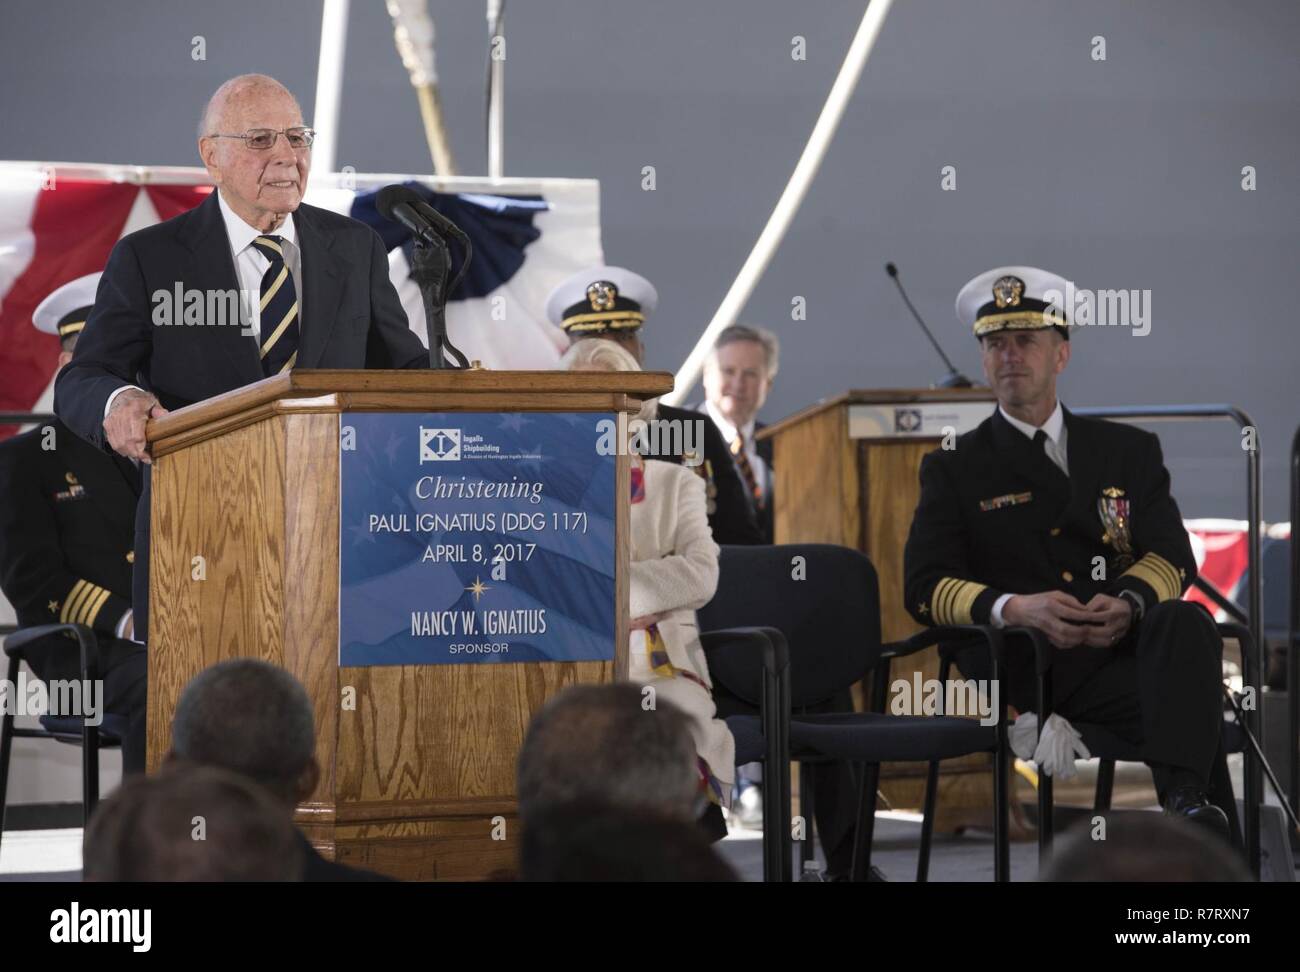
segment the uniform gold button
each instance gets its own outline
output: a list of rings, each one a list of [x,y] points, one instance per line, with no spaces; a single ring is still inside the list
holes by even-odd
[[[1062,578],[1067,582],[1073,582],[1073,574],[1067,570],[1062,573]]]
[[[126,561],[130,564],[134,564],[135,558],[134,551],[128,551],[125,556]]]
[[[1059,536],[1061,532],[1060,528],[1052,528],[1049,534],[1053,537]]]

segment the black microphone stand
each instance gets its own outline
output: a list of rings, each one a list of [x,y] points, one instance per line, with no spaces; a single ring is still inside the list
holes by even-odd
[[[947,356],[910,300],[899,278],[896,265],[891,262],[886,264],[886,272],[894,282],[906,306],[948,369],[948,373],[931,387],[936,388],[972,388],[972,381],[962,373],[958,371]]]
[[[435,237],[433,243],[416,236],[410,275],[420,289],[426,316],[430,369],[469,368],[468,359],[448,340],[445,311],[448,294],[447,280],[451,263],[450,251],[445,241]]]

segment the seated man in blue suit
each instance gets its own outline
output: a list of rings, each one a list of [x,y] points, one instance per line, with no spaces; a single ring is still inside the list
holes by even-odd
[[[96,445],[147,465],[146,422],[174,409],[298,368],[427,368],[427,351],[413,333],[389,277],[385,246],[374,231],[356,220],[301,203],[309,173],[312,135],[292,94],[273,78],[253,74],[230,79],[211,97],[200,124],[197,148],[217,188],[205,202],[185,214],[125,236],[113,249],[74,359],[57,377],[55,411],[76,433]],[[146,626],[150,479],[146,471],[137,528],[134,597],[136,637],[143,639]]]

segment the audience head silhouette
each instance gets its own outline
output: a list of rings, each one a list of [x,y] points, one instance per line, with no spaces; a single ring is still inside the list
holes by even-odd
[[[1040,876],[1043,881],[1094,882],[1242,882],[1252,880],[1239,854],[1205,828],[1157,813],[1135,812],[1107,816],[1103,839],[1096,839],[1094,826],[1087,823],[1076,827],[1059,841],[1051,863]]]
[[[173,754],[183,760],[234,771],[257,782],[289,807],[295,806],[313,792],[320,775],[315,757],[314,719],[311,701],[301,684],[290,673],[259,659],[241,658],[221,662],[199,673],[187,686],[178,701],[173,720]]]
[[[690,824],[695,818],[701,785],[695,748],[686,715],[676,707],[632,684],[575,686],[556,696],[534,717],[518,759],[518,791],[520,815],[526,826],[533,813],[588,801],[617,809],[643,810]]]
[[[296,832],[280,806],[269,794],[237,773],[175,761],[154,775],[130,777],[96,809],[84,836],[83,876],[86,881],[105,882],[136,881],[300,881],[303,865]]]
[[[530,816],[521,836],[520,879],[525,881],[626,882],[736,882],[736,874],[718,857],[706,833],[697,825],[651,812],[614,808],[595,803],[583,802],[547,808]]]

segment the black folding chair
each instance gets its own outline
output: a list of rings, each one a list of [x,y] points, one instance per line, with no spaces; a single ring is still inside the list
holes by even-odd
[[[939,761],[982,751],[994,754],[995,823],[995,879],[1009,879],[1007,772],[1005,706],[999,705],[994,725],[952,716],[900,716],[883,714],[891,661],[947,640],[979,638],[987,643],[996,665],[1002,657],[1002,635],[993,628],[961,627],[929,629],[900,644],[881,644],[877,575],[868,557],[848,548],[817,543],[768,547],[723,547],[719,591],[699,615],[702,630],[745,624],[777,629],[787,641],[789,670],[788,750],[802,768],[817,762],[834,761],[859,765],[858,825],[855,837],[852,877],[859,878],[868,872],[880,762],[920,761],[933,763],[927,789],[918,879],[925,880],[929,860]],[[757,732],[761,711],[752,672],[745,682],[726,671],[716,670],[710,663],[714,683],[740,702],[741,709],[726,719],[739,739]],[[870,673],[873,677],[873,712],[816,712]],[[775,787],[788,813],[788,781],[777,779]],[[942,674],[946,680],[950,664],[945,661]]]
[[[103,713],[101,725],[92,725],[79,715],[44,715],[39,718],[41,729],[15,727],[15,706],[9,705],[0,721],[0,840],[2,840],[10,767],[12,743],[15,738],[49,739],[82,747],[83,825],[88,822],[99,800],[99,754],[101,749],[119,747],[127,732],[127,720],[123,716]],[[20,663],[37,652],[51,650],[50,644],[41,642],[52,635],[72,635],[79,644],[82,679],[91,684],[99,680],[98,640],[92,629],[79,624],[49,624],[19,630],[5,637],[3,648],[8,660],[7,677],[11,686],[17,682]]]
[[[748,627],[707,631],[700,634],[712,681],[733,686],[743,697],[753,699],[757,717],[733,717],[727,720],[736,742],[736,767],[755,762],[763,763],[770,777],[763,789],[763,881],[790,882],[792,865],[790,843],[790,759],[788,739],[788,715],[790,708],[788,649],[784,635],[775,628]]]

